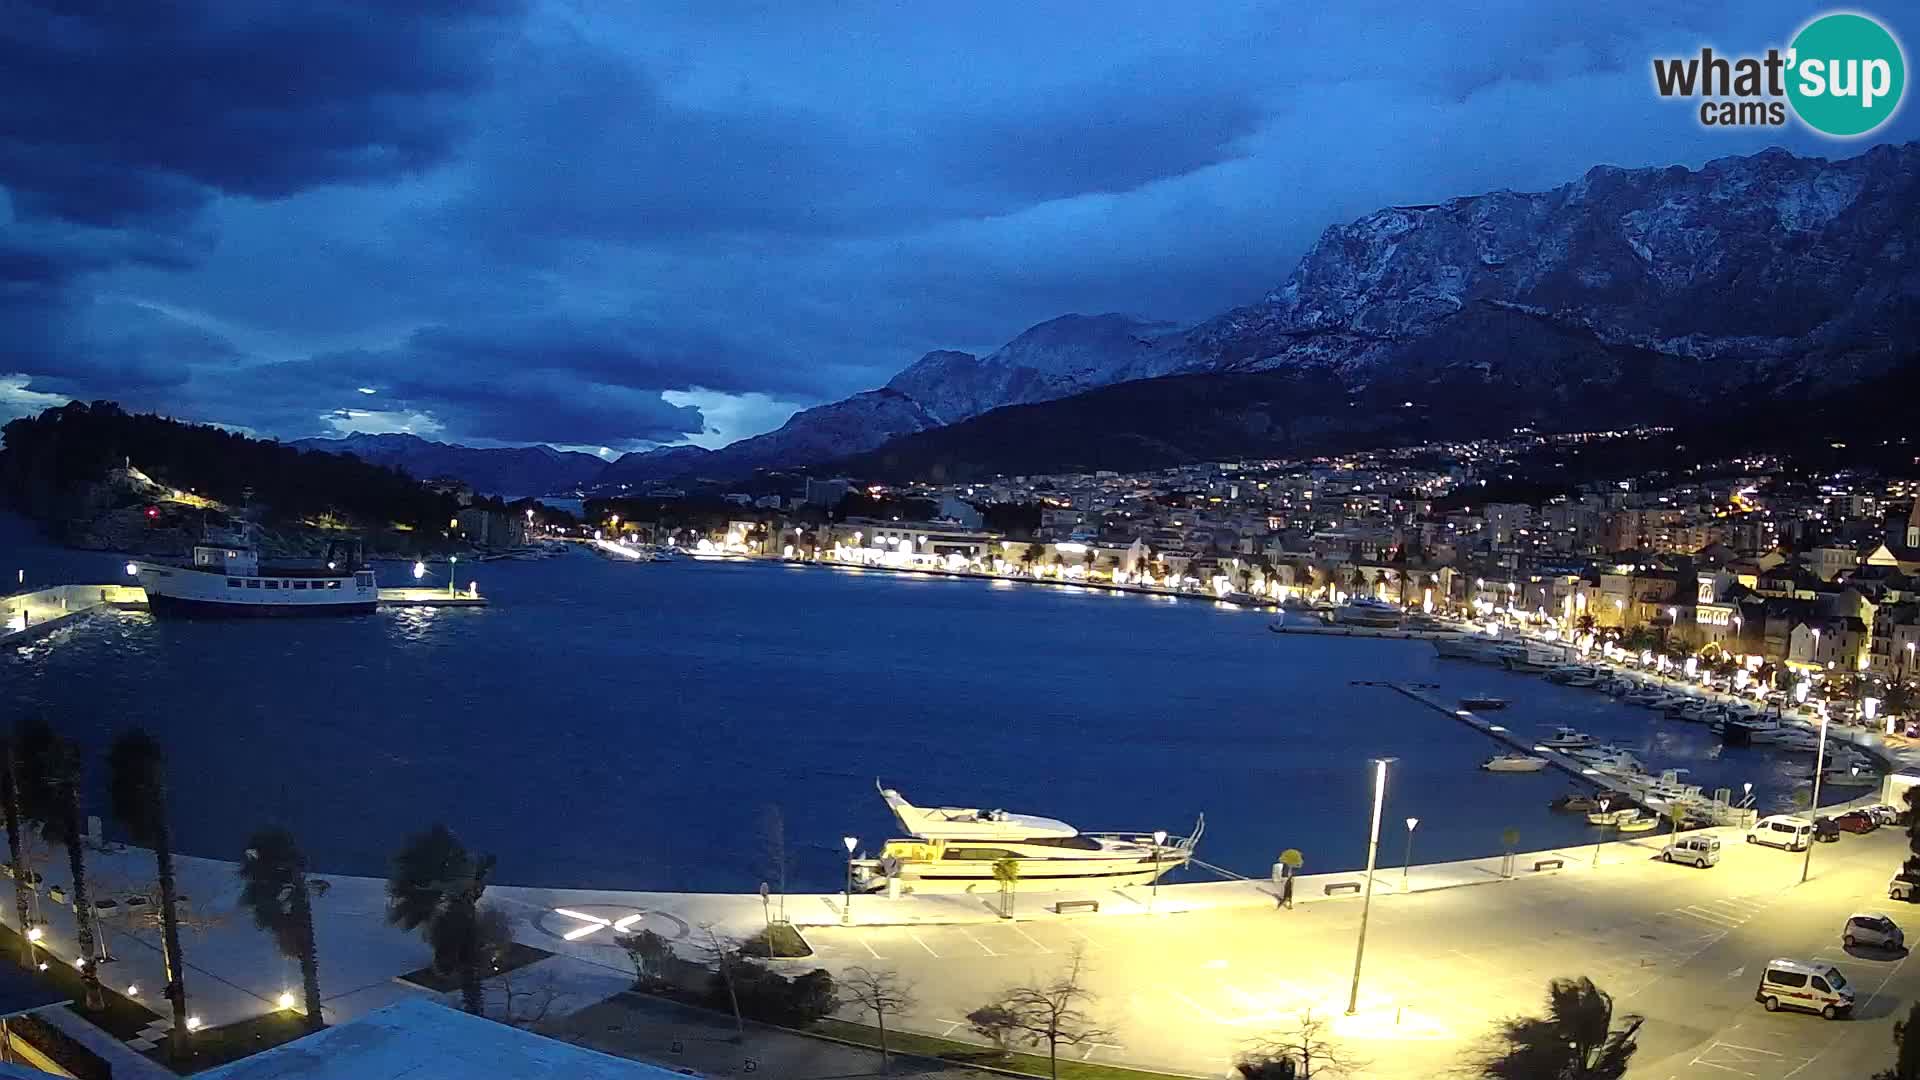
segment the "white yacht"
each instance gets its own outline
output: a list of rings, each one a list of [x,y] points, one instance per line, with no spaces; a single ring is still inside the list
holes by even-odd
[[[1402,622],[1403,612],[1397,607],[1385,601],[1357,596],[1335,610],[1330,617],[1335,624],[1373,628],[1399,628]]]
[[[1146,885],[1187,863],[1204,829],[1204,816],[1189,836],[1156,838],[1150,833],[1084,833],[1056,819],[995,809],[914,806],[894,789],[879,788],[881,796],[911,839],[888,839],[878,857],[853,861],[854,876],[867,891],[883,891],[894,878],[907,888],[928,891],[992,891],[998,888],[994,868],[1001,860],[1016,860],[1019,888],[1023,891],[1092,886]]]
[[[196,543],[190,561],[180,564],[137,560],[127,563],[127,572],[144,588],[150,610],[157,615],[220,616],[258,616],[360,614],[375,611],[379,597],[373,570],[362,566],[358,542],[339,539],[330,543],[325,558],[310,565],[262,566],[257,551],[242,536],[231,543]]]

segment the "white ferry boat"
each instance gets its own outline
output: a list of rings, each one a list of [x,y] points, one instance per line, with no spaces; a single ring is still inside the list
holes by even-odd
[[[911,839],[887,840],[878,858],[854,860],[852,869],[861,886],[872,892],[886,889],[890,879],[922,891],[968,891],[997,889],[994,865],[1008,858],[1017,861],[1019,890],[1048,890],[1090,885],[1117,887],[1148,884],[1188,862],[1204,828],[1204,817],[1186,838],[1137,833],[1084,833],[1057,819],[993,809],[915,806],[893,789],[880,788],[880,794]]]
[[[190,562],[179,564],[135,560],[127,564],[127,571],[145,590],[150,610],[157,615],[218,616],[262,616],[360,614],[376,610],[378,591],[373,570],[362,566],[357,541],[332,541],[325,559],[311,567],[262,566],[257,553],[248,543],[195,544]]]

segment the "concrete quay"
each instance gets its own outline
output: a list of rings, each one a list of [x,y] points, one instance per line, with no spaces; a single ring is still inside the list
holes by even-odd
[[[611,926],[652,929],[692,956],[706,936],[747,937],[783,908],[817,952],[794,967],[891,966],[916,979],[926,1000],[902,1028],[964,1038],[958,1018],[1010,981],[1048,972],[1077,946],[1089,951],[1105,1021],[1123,1033],[1116,1046],[1094,1049],[1100,1059],[1219,1076],[1238,1040],[1282,1024],[1301,1007],[1331,1014],[1337,971],[1347,969],[1363,871],[1300,875],[1289,910],[1272,881],[1228,881],[1016,895],[1013,919],[999,917],[995,894],[855,895],[798,893],[764,906],[758,895],[493,886],[486,897],[510,916],[517,940],[556,954],[516,978],[554,990],[553,1024],[624,991],[632,975]],[[1375,872],[1373,932],[1397,945],[1370,944],[1369,963],[1389,974],[1363,992],[1364,1016],[1342,1029],[1427,1062],[1473,1027],[1465,1017],[1531,1007],[1542,988],[1502,974],[1499,994],[1477,996],[1459,983],[1521,918],[1548,922],[1565,905],[1596,928],[1566,937],[1532,925],[1519,940],[1553,942],[1531,965],[1556,974],[1631,974],[1639,981],[1704,947],[1698,930],[1723,931],[1714,898],[1728,889],[1758,910],[1780,898],[1797,879],[1800,856],[1743,845],[1737,832],[1720,829],[1728,854],[1721,867],[1701,871],[1655,863],[1664,835]],[[193,1014],[211,1026],[273,1010],[280,993],[298,987],[298,972],[239,907],[235,863],[182,856],[179,890],[191,900],[184,946]],[[377,878],[319,875],[326,883],[314,906],[327,1020],[336,1023],[421,991],[395,980],[429,960],[422,940],[385,925],[385,882]],[[1817,849],[1814,882],[1844,879],[1849,904],[1870,902],[1903,850],[1892,830]],[[161,1013],[158,932],[117,915],[100,919],[115,960],[102,968],[115,988],[135,987]],[[96,898],[144,891],[153,878],[151,856],[138,849],[111,847],[88,856]],[[43,888],[36,900],[51,953],[72,962],[72,912],[51,902]],[[1657,949],[1625,929],[1665,920]],[[1465,964],[1429,988],[1419,970]],[[64,878],[62,859],[39,861],[51,884]],[[1057,911],[1062,901],[1096,901],[1098,910]],[[1636,958],[1630,972],[1608,950],[1617,947]],[[1367,1076],[1429,1075],[1377,1070]]]

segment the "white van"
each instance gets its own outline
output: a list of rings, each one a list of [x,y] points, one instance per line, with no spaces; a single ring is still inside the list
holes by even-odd
[[[1759,819],[1746,835],[1747,842],[1775,846],[1791,851],[1802,851],[1812,843],[1813,824],[1805,819],[1787,815],[1776,815]]]
[[[1807,963],[1777,957],[1767,963],[1754,997],[1770,1012],[1790,1008],[1820,1013],[1825,1018],[1831,1020],[1851,1012],[1854,1002],[1854,989],[1836,967],[1821,963]]]
[[[1661,857],[1669,863],[1682,863],[1703,869],[1716,865],[1721,858],[1721,841],[1715,837],[1703,835],[1692,835],[1679,838],[1667,844],[1662,850]]]

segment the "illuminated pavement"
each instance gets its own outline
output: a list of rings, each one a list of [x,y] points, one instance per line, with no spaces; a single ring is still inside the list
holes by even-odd
[[[902,1027],[965,1038],[962,1017],[1011,982],[1051,975],[1075,947],[1086,949],[1100,1022],[1120,1033],[1089,1057],[1223,1077],[1236,1050],[1307,1011],[1334,1018],[1341,1038],[1382,1077],[1428,1077],[1448,1067],[1501,1016],[1538,1009],[1549,977],[1587,975],[1618,998],[1620,1010],[1647,1013],[1635,1076],[1756,1079],[1872,1074],[1891,1054],[1891,1025],[1920,994],[1920,976],[1900,957],[1844,956],[1838,927],[1853,910],[1881,910],[1905,920],[1906,906],[1885,901],[1884,882],[1904,854],[1904,835],[1885,829],[1817,848],[1812,882],[1797,887],[1801,856],[1730,840],[1721,865],[1705,871],[1654,862],[1655,836],[1605,847],[1599,872],[1587,869],[1593,847],[1520,858],[1517,880],[1501,881],[1494,861],[1414,868],[1412,894],[1397,895],[1397,868],[1378,876],[1358,1015],[1344,1015],[1361,903],[1346,897],[1279,909],[1260,883],[1222,883],[1107,892],[1099,915],[1054,916],[1039,893],[1020,896],[1020,922],[996,920],[979,897],[855,899],[855,916],[901,923],[838,927],[838,896],[790,896],[787,909],[819,953],[795,966],[894,967],[915,980],[922,1005]],[[560,954],[538,966],[561,994],[554,1018],[594,1005],[625,988],[630,970],[612,928],[653,928],[688,954],[708,923],[722,936],[751,934],[764,920],[758,896],[501,888],[487,894],[514,919],[516,937]],[[237,888],[231,863],[182,858],[182,887],[205,918],[185,938],[195,1013],[213,1025],[266,1011],[297,974],[233,904]],[[316,908],[327,1019],[334,1024],[412,993],[392,979],[427,960],[418,938],[384,926],[384,881],[333,876]],[[1832,1024],[1813,1016],[1765,1014],[1751,998],[1760,965],[1773,956],[1831,958],[1860,989],[1860,1019]],[[115,931],[114,983],[158,987],[159,968],[152,932]],[[94,857],[96,881],[131,887],[151,872],[142,852]],[[70,913],[54,911],[48,941],[60,955],[71,955]],[[1320,896],[1319,884],[1351,875],[1306,879],[1300,897]],[[1564,860],[1559,872],[1531,872],[1542,856]]]
[[[879,965],[896,968],[916,979],[923,1004],[910,1028],[966,1036],[960,1018],[1010,981],[1051,974],[1074,946],[1086,949],[1102,1022],[1123,1033],[1093,1056],[1211,1076],[1225,1076],[1233,1053],[1252,1038],[1284,1027],[1305,1009],[1334,1019],[1344,1043],[1372,1065],[1365,1075],[1427,1077],[1453,1065],[1499,1016],[1539,1011],[1549,977],[1587,975],[1618,998],[1618,1011],[1648,1014],[1633,1075],[1664,1078],[1868,1075],[1891,1059],[1891,1023],[1916,997],[1920,981],[1899,957],[1846,956],[1838,943],[1839,926],[1854,910],[1880,909],[1902,920],[1906,906],[1885,901],[1884,882],[1904,852],[1904,837],[1892,829],[1818,848],[1813,882],[1796,888],[1801,856],[1732,842],[1720,866],[1704,871],[1652,862],[1648,850],[1596,873],[1568,872],[1479,887],[1375,897],[1358,1015],[1345,1017],[1360,904],[1350,901],[1303,905],[1291,911],[1234,909],[1126,919],[1091,917],[1006,925],[808,930],[825,966]],[[1779,955],[1832,959],[1860,987],[1860,1019],[1829,1024],[1815,1016],[1765,1013],[1752,997],[1761,964]]]

